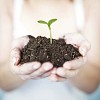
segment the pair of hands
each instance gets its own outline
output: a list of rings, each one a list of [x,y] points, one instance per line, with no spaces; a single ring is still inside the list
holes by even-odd
[[[63,38],[64,38],[67,44],[71,44],[75,46],[79,49],[79,51],[82,55],[83,56],[79,58],[71,61],[65,62],[62,67],[58,68],[55,68],[52,63],[48,62],[46,62],[42,64],[39,62],[35,61],[27,63],[21,65],[19,64],[20,60],[20,52],[23,47],[29,42],[29,40],[28,36],[26,36],[16,39],[13,43],[11,54],[11,71],[21,77],[21,79],[25,80],[28,79],[37,79],[41,78],[50,77],[48,78],[52,81],[63,81],[71,77],[74,77],[79,71],[82,66],[86,63],[87,59],[86,55],[90,48],[90,43],[80,34],[73,33],[69,33],[62,37]]]

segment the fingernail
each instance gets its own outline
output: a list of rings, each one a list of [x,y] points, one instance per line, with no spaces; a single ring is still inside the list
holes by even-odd
[[[51,81],[55,81],[56,83],[57,79],[57,78],[53,76],[52,78],[51,76]]]
[[[56,74],[56,69],[53,69],[51,73],[54,74]]]
[[[81,49],[80,52],[84,57],[86,54],[86,49]]]
[[[13,59],[13,65],[16,65],[17,63],[18,58],[13,57],[12,61]]]
[[[44,66],[44,70],[46,70],[46,71],[51,69],[53,67],[51,66]]]
[[[40,64],[34,64],[33,67],[33,69],[38,69],[40,66]]]
[[[65,73],[64,69],[58,69],[58,74],[62,76],[66,75],[65,74]]]
[[[70,64],[67,62],[62,66],[67,69],[71,69]]]
[[[51,63],[47,63],[43,64],[43,67],[45,71],[47,71],[51,69],[53,68],[51,67],[53,67]]]

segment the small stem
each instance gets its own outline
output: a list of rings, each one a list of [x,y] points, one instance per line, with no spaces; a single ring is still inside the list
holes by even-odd
[[[50,34],[50,44],[52,44],[52,35],[51,28],[52,27],[48,26]]]
[[[50,44],[52,44],[52,34],[51,29],[49,29],[50,31]]]

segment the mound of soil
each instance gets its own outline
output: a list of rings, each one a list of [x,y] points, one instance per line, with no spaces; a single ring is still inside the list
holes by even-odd
[[[70,44],[66,44],[65,40],[63,39],[57,39],[59,40],[54,39],[52,40],[52,44],[50,44],[50,39],[48,38],[39,36],[36,38],[32,36],[28,35],[29,39],[29,41],[27,45],[22,49],[21,53],[21,57],[20,64],[23,64],[29,62],[38,61],[42,63],[46,62],[50,62],[56,67],[61,67],[64,63],[64,62],[72,60],[81,56],[82,56],[79,52],[78,50],[79,49]]]

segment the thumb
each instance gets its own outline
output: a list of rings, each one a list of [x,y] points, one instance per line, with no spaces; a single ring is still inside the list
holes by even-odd
[[[79,50],[79,52],[83,55],[81,56],[85,56],[90,49],[91,47],[90,43],[86,40],[83,40],[80,45]]]
[[[20,60],[20,50],[18,48],[14,48],[13,50],[12,48],[11,55],[11,61],[12,61],[14,65],[18,65],[18,64]]]

